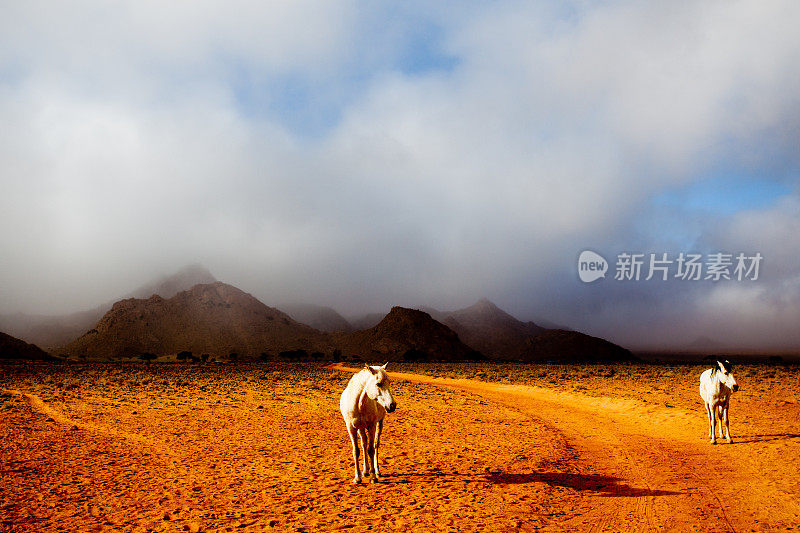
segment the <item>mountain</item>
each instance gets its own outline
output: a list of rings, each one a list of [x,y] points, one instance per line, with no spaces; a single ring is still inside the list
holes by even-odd
[[[306,304],[283,304],[278,307],[297,321],[308,325],[318,330],[325,332],[351,332],[354,328],[345,318],[333,309],[329,307]]]
[[[4,333],[0,332],[0,360],[16,359],[29,360],[49,360],[54,358],[48,354],[37,346],[28,343]]]
[[[163,298],[171,298],[180,292],[185,291],[199,284],[211,284],[216,282],[216,279],[206,268],[199,264],[194,264],[184,267],[173,274],[165,276],[144,285],[124,296],[123,299],[128,298],[148,298],[153,295],[157,295]]]
[[[575,331],[570,327],[559,323],[553,322],[545,318],[539,317],[533,317],[533,322],[540,327],[544,329],[556,329],[570,331]]]
[[[459,310],[450,312],[432,311],[432,315],[456,332],[462,341],[491,359],[519,361],[537,361],[546,360],[559,361],[630,360],[634,357],[629,351],[605,340],[566,329],[547,329],[533,322],[522,322],[498,307],[487,299],[482,299],[472,306]]]
[[[394,306],[389,313],[374,327],[338,337],[335,343],[344,356],[355,356],[367,360],[461,360],[475,357],[475,352],[459,340],[458,335],[445,325],[433,319],[428,313]]]
[[[516,359],[524,352],[526,339],[546,331],[541,327],[532,322],[522,322],[499,308],[487,299],[482,299],[475,304],[466,308],[448,313],[443,319],[443,323],[453,329],[465,343],[488,356],[494,358],[505,358]]]
[[[634,361],[638,359],[630,351],[604,339],[569,330],[546,330],[541,333],[526,339],[524,348],[518,359],[525,361],[586,362]]]
[[[350,322],[354,330],[365,330],[376,326],[386,315],[379,313],[370,313],[356,317],[351,317]]]
[[[0,315],[0,328],[19,338],[45,347],[49,349],[63,344],[76,338],[93,326],[112,305],[108,304],[89,310],[63,315],[31,315],[19,313],[4,315]]]
[[[94,326],[112,306],[114,302],[108,302],[92,309],[63,315],[30,315],[18,313],[0,316],[0,329],[10,332],[14,336],[47,348],[61,346],[75,339]],[[190,265],[169,276],[165,276],[138,288],[121,298],[146,298],[155,294],[165,298],[169,298],[200,283],[212,283],[217,281],[210,272],[200,265]]]
[[[307,352],[331,351],[326,336],[313,328],[297,322],[283,312],[265,305],[251,295],[221,282],[197,285],[170,298],[154,295],[147,299],[130,298],[115,303],[92,330],[60,350],[71,358],[84,356],[95,359],[113,359],[150,353],[160,356],[188,351],[197,356],[208,354],[218,359],[238,357],[244,358],[273,357],[285,352],[303,350]]]

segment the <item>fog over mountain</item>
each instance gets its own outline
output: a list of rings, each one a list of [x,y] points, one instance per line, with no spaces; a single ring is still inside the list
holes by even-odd
[[[89,309],[79,310],[61,315],[47,314],[43,315],[18,313],[0,315],[0,330],[24,339],[39,346],[50,349],[74,340],[94,326],[106,312],[110,310],[116,300],[106,302]],[[200,264],[192,264],[184,267],[172,274],[161,276],[118,298],[148,298],[155,295],[165,298],[171,298],[181,291],[187,290],[198,284],[208,284],[216,281],[212,274]]]
[[[629,347],[680,348],[702,337],[735,350],[800,350],[800,150],[800,42],[798,2],[523,2],[512,0],[454,5],[424,2],[361,4],[344,0],[228,5],[85,1],[79,5],[20,2],[4,7],[0,30],[0,315],[65,315],[99,309],[149,282],[194,262],[270,306],[299,301],[330,308],[344,317],[385,316],[392,307],[462,310],[484,297],[522,322],[558,324]],[[608,261],[606,276],[586,284],[579,279],[577,259],[587,249]],[[702,255],[702,279],[681,279],[678,258],[691,252]],[[640,253],[643,264],[638,279],[617,279],[619,257]],[[758,272],[739,280],[734,272],[737,254],[762,257]],[[727,278],[706,279],[715,253],[727,254]],[[665,256],[667,280],[649,267]]]

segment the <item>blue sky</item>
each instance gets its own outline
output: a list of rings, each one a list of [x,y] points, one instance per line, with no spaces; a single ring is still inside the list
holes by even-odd
[[[709,213],[713,215],[731,216],[741,211],[767,209],[773,206],[782,198],[791,194],[794,190],[789,183],[766,176],[755,176],[741,175],[735,168],[707,175],[698,176],[686,185],[677,187],[655,196],[653,201],[658,205]]]
[[[0,200],[0,312],[56,313],[92,307],[185,264],[202,263],[221,279],[246,289],[268,303],[302,301],[330,305],[349,315],[386,310],[392,305],[462,308],[485,296],[524,319],[542,317],[626,344],[690,343],[697,336],[729,338],[738,345],[800,345],[796,324],[800,317],[798,135],[800,120],[800,39],[792,24],[800,10],[796,3],[698,2],[648,4],[633,2],[372,3],[333,2],[148,4],[87,2],[79,6],[53,5],[47,11],[25,3],[7,7],[0,25],[0,184],[6,193]],[[765,258],[764,278],[757,284],[647,285],[580,284],[573,261],[584,248],[614,254],[624,250],[678,253],[687,249],[761,251]]]

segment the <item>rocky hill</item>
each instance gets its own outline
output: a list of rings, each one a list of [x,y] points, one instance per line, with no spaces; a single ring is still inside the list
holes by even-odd
[[[0,332],[0,360],[20,359],[21,360],[46,360],[53,359],[51,356],[37,346],[28,343],[4,333]]]
[[[446,314],[442,321],[457,333],[464,342],[489,357],[517,359],[524,351],[527,339],[546,331],[532,322],[522,322],[499,308],[489,300],[483,299],[472,306]]]
[[[385,313],[370,313],[350,318],[349,322],[352,326],[354,330],[363,330],[371,328],[377,325],[385,317]]]
[[[359,357],[366,360],[461,360],[473,358],[477,355],[470,347],[461,342],[457,334],[445,325],[438,322],[425,312],[399,307],[394,307],[375,327],[345,335],[339,335],[334,342],[336,346],[346,357]]]
[[[167,299],[172,297],[181,292],[188,290],[197,285],[215,283],[217,280],[206,268],[199,264],[193,264],[185,267],[170,275],[164,276],[151,282],[141,286],[122,298],[148,298],[153,295],[157,295]]]
[[[27,341],[49,349],[61,346],[76,339],[95,325],[112,306],[114,302],[109,302],[91,309],[63,315],[31,315],[19,313],[15,314],[0,315],[0,329]],[[147,298],[155,294],[165,298],[169,298],[198,284],[207,284],[217,281],[207,269],[199,265],[190,265],[171,275],[160,278],[144,285],[121,298]]]
[[[110,304],[84,311],[62,315],[32,315],[20,313],[0,315],[0,328],[21,339],[50,349],[75,339],[94,325],[110,307]]]
[[[504,311],[488,300],[483,299],[471,306],[457,311],[447,312],[431,310],[431,314],[458,334],[461,340],[490,359],[516,361],[591,361],[630,360],[634,357],[629,351],[605,340],[569,330],[559,329],[546,329],[533,322],[523,322]]]
[[[354,328],[345,318],[332,308],[328,307],[309,304],[283,304],[278,307],[297,321],[308,325],[318,330],[325,332],[351,332]]]
[[[308,353],[331,351],[326,336],[313,328],[297,322],[283,312],[265,305],[251,295],[223,282],[197,285],[170,298],[155,296],[145,299],[126,299],[116,303],[90,331],[59,351],[70,357],[86,357],[94,359],[111,359],[136,356],[149,353],[159,356],[190,352],[196,356],[207,354],[218,359],[272,357],[288,352],[304,351]]]
[[[524,347],[520,354],[513,359],[523,361],[580,362],[590,362],[633,361],[637,359],[630,351],[606,340],[574,331],[553,329],[544,331],[525,340]]]

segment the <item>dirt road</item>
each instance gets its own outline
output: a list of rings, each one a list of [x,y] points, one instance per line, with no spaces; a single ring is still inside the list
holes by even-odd
[[[699,414],[664,408],[624,399],[600,398],[530,386],[506,385],[461,379],[449,379],[395,372],[391,378],[471,392],[544,424],[553,443],[561,442],[572,454],[567,472],[558,470],[520,474],[510,471],[496,474],[497,480],[509,483],[544,482],[570,487],[581,494],[575,506],[559,525],[567,530],[598,531],[737,531],[788,530],[800,528],[800,496],[798,489],[800,442],[795,434],[746,436],[730,444],[709,445],[704,439],[705,423]],[[351,372],[348,368],[332,364],[335,369]],[[736,413],[738,418],[748,413]]]

